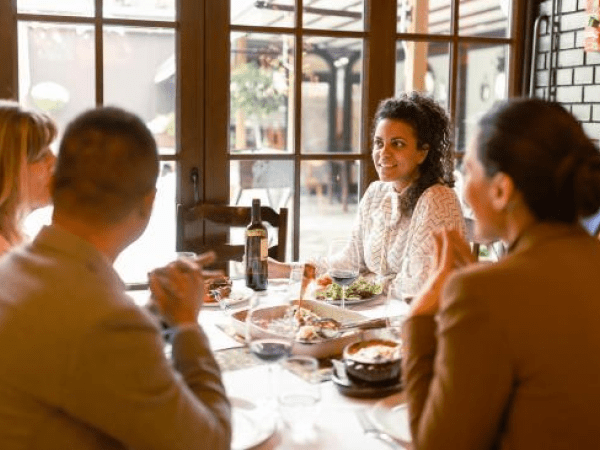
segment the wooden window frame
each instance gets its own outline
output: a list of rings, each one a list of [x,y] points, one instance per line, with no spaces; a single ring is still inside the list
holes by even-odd
[[[301,161],[317,159],[361,161],[360,194],[377,176],[370,158],[370,131],[375,110],[381,100],[395,94],[396,41],[400,39],[448,42],[451,46],[449,111],[452,118],[456,112],[457,92],[458,51],[461,43],[503,43],[511,47],[508,74],[508,96],[520,95],[527,86],[522,80],[526,68],[523,61],[527,55],[528,35],[524,25],[532,13],[524,0],[514,0],[510,36],[506,38],[492,38],[458,35],[458,0],[452,0],[453,15],[450,35],[399,34],[396,30],[396,0],[365,0],[365,32],[302,30],[302,0],[296,0],[296,23],[293,29],[230,26],[229,1],[200,0],[176,0],[177,18],[170,24],[160,21],[132,20],[101,18],[102,0],[95,0],[97,15],[88,18],[63,16],[16,14],[16,0],[0,2],[0,59],[0,97],[17,99],[18,89],[17,20],[83,23],[93,24],[96,28],[96,104],[103,103],[102,44],[102,25],[132,25],[174,28],[176,32],[177,91],[176,96],[177,135],[176,154],[160,156],[162,161],[174,161],[177,165],[176,203],[189,205],[195,201],[229,203],[229,161],[239,157],[228,154],[230,30],[244,30],[294,33],[298,50],[302,38],[309,35],[364,38],[362,89],[361,153],[300,155],[301,123],[301,83],[295,83],[294,153],[282,158],[292,160],[297,168]],[[292,259],[297,259],[299,252],[299,219],[300,171],[296,170],[294,179],[293,238]],[[178,224],[186,234],[206,234],[200,223]],[[295,80],[301,80],[300,52],[296,51]],[[238,159],[252,158],[245,154]]]

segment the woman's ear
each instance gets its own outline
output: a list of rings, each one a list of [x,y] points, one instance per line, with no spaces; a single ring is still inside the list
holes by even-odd
[[[428,154],[429,150],[429,144],[424,144],[419,150],[421,158],[419,162],[419,164],[422,164],[426,158]]]

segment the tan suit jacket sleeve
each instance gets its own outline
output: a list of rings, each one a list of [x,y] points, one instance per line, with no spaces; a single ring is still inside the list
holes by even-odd
[[[178,332],[173,343],[173,369],[163,354],[161,337],[156,328],[140,311],[131,308],[118,310],[95,325],[78,343],[78,348],[74,348],[65,379],[64,408],[71,415],[111,436],[131,449],[175,449],[188,450],[194,448],[229,449],[231,437],[230,408],[220,377],[219,369],[209,349],[207,338],[199,327]]]
[[[416,316],[406,320],[403,331],[405,340],[403,372],[408,402],[411,429],[416,450],[446,449],[479,449],[492,448],[497,439],[511,390],[512,377],[507,340],[489,314],[484,296],[485,286],[470,285],[459,275],[451,278],[444,292],[439,316],[435,319],[431,316]]]

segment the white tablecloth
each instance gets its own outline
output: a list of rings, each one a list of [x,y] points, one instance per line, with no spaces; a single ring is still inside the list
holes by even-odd
[[[302,449],[321,450],[390,450],[388,445],[364,433],[356,413],[360,409],[372,408],[379,399],[365,399],[351,398],[340,394],[332,381],[321,382],[321,399],[317,415],[318,431],[316,441],[302,445],[291,442],[287,428],[281,423],[277,423],[277,430],[265,441],[252,448],[259,450],[297,450]],[[268,394],[268,374],[266,365],[258,365],[253,367],[223,372],[223,380],[228,393],[231,398],[246,400],[258,405]],[[219,309],[205,308],[200,313],[199,322],[209,337],[211,348],[215,351],[243,346],[241,342],[227,335],[218,325],[226,325],[229,320],[227,314]],[[394,300],[390,302],[374,301],[373,305],[365,304],[353,308],[368,317],[376,317],[405,314],[409,307],[401,301]],[[281,383],[279,389],[285,389],[286,383],[295,375],[281,368],[279,379]],[[137,304],[144,304],[149,295],[145,292],[134,292],[132,296]]]

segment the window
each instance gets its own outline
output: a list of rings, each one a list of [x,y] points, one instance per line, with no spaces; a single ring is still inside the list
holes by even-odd
[[[17,6],[18,54],[18,98],[24,105],[48,112],[58,122],[60,130],[79,113],[96,105],[116,105],[134,112],[142,118],[154,134],[159,147],[161,165],[155,209],[148,228],[143,236],[120,256],[115,266],[126,281],[143,280],[149,269],[162,263],[173,254],[175,241],[176,131],[176,74],[175,55],[176,29],[174,0],[105,0],[100,11],[95,10],[93,1],[72,1],[18,0]],[[49,209],[31,214],[26,224],[30,230],[35,230],[48,221]]]
[[[324,253],[328,239],[349,233],[360,196],[376,176],[370,157],[370,121],[379,101],[403,90],[415,89],[427,92],[447,108],[455,128],[456,151],[463,151],[478,115],[499,99],[519,93],[523,54],[521,45],[526,2],[503,0],[222,0],[19,0],[0,4],[0,58],[7,63],[0,66],[0,93],[51,113],[62,126],[76,114],[93,105],[115,104],[139,113],[154,133],[161,149],[159,195],[151,225],[139,242],[120,257],[116,266],[128,282],[144,278],[148,269],[164,261],[175,249],[175,205],[201,201],[249,205],[253,196],[276,208],[284,206],[290,209],[290,260]],[[202,224],[178,224],[186,237],[206,237],[213,232]],[[235,234],[230,240],[244,239]]]

